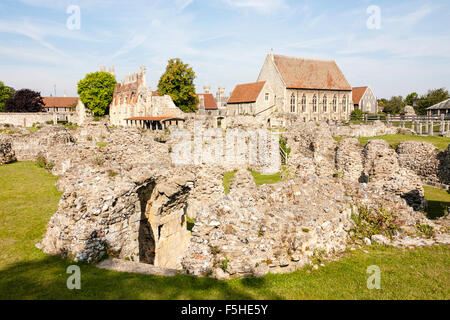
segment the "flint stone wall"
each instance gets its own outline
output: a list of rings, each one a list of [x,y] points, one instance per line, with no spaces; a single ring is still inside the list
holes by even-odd
[[[16,161],[16,157],[14,152],[11,146],[11,142],[10,138],[0,136],[0,165],[2,165],[10,163]]]
[[[392,134],[398,134],[399,128],[392,126],[386,126],[382,121],[376,121],[371,124],[351,124],[347,126],[331,126],[331,133],[333,137],[357,137],[355,138],[364,137],[371,137]]]

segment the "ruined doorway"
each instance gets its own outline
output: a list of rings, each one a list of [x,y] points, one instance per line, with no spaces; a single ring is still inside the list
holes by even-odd
[[[137,190],[140,206],[140,218],[138,239],[139,247],[139,260],[141,263],[154,264],[155,254],[155,238],[152,229],[148,220],[145,214],[147,208],[148,202],[150,199],[155,186],[155,182],[152,182],[145,186],[144,186]]]

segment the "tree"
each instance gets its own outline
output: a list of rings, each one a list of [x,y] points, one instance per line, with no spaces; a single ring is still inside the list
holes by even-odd
[[[78,89],[77,91],[83,104],[97,116],[103,116],[109,112],[109,107],[112,101],[115,87],[117,82],[114,76],[107,72],[96,72],[85,75],[85,78],[78,82]]]
[[[415,92],[412,93],[410,93],[405,99],[405,104],[410,106],[414,106],[414,102],[419,100],[419,95]]]
[[[397,114],[403,111],[404,108],[406,104],[405,103],[402,96],[394,96],[383,105],[383,112],[393,114]]]
[[[434,105],[450,98],[449,91],[444,88],[439,88],[441,89],[437,89],[429,90],[426,95],[421,96],[416,107],[415,108],[416,113],[419,115],[426,115],[427,111],[426,109]]]
[[[0,81],[0,112],[4,112],[4,109],[6,101],[11,98],[14,94],[15,90],[12,88],[4,85],[4,83]]]
[[[184,64],[179,58],[169,60],[165,72],[161,77],[158,84],[158,93],[161,95],[170,95],[176,106],[184,112],[193,112],[197,110],[197,106],[199,102],[198,98],[195,93],[194,80],[196,76],[194,71],[188,64]]]
[[[45,112],[43,100],[39,92],[34,91],[27,89],[22,89],[14,93],[16,94],[7,100],[5,104],[5,112],[17,112],[21,113],[30,112]]]

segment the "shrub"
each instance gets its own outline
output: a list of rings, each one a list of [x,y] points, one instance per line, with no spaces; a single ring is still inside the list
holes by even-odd
[[[362,240],[367,237],[367,238],[371,238],[371,235],[382,234],[391,238],[395,235],[396,231],[400,229],[398,225],[396,220],[396,216],[385,208],[381,206],[377,207],[369,207],[361,205],[358,205],[359,216],[352,211],[352,219],[354,223],[354,227],[351,230],[351,232],[355,238]]]
[[[100,156],[97,156],[93,158],[92,161],[93,164],[99,166],[103,166],[103,165],[105,161],[105,159],[104,158]]]
[[[222,262],[221,267],[223,271],[226,271],[227,270],[229,259],[227,258]]]
[[[434,232],[434,228],[432,226],[424,224],[420,225],[417,225],[416,228],[418,231],[427,237],[430,238],[433,236]]]
[[[282,164],[285,165],[287,164],[286,161],[289,156],[291,150],[292,149],[287,146],[287,139],[284,137],[280,136],[279,139],[280,151],[281,149],[280,153],[282,161]],[[283,156],[283,152],[286,156],[286,160]]]
[[[36,163],[38,167],[43,168],[47,170],[51,170],[54,168],[55,164],[52,162],[48,162],[44,155],[41,153],[37,156],[36,161]]]

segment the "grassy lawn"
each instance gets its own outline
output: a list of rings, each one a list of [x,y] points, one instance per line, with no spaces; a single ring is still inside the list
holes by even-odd
[[[395,135],[386,135],[377,137],[359,138],[360,144],[365,145],[368,140],[375,139],[382,139],[386,141],[395,149],[401,142],[408,141],[420,141],[427,142],[431,143],[441,150],[445,150],[450,142],[450,138],[434,136],[424,136],[402,135],[397,134]]]
[[[440,150],[442,151],[446,149],[450,142],[450,138],[434,136],[420,136],[406,135],[402,135],[396,134],[398,135],[387,135],[375,137],[368,137],[358,138],[361,145],[365,146],[368,140],[375,139],[382,139],[386,141],[395,149],[401,142],[408,141],[420,141],[432,143],[434,145]],[[339,141],[343,139],[343,137],[333,137],[334,141]]]
[[[56,209],[61,194],[54,188],[55,178],[33,164],[24,162],[0,166],[0,299],[446,299],[450,298],[449,286],[450,280],[450,252],[448,247],[442,246],[410,250],[404,250],[374,246],[366,248],[367,253],[360,250],[346,252],[345,257],[336,262],[331,262],[315,271],[306,268],[290,274],[280,275],[268,275],[262,278],[237,279],[229,281],[222,281],[206,278],[198,278],[182,275],[170,278],[116,272],[98,269],[89,265],[81,264],[81,290],[70,290],[66,288],[67,275],[66,268],[73,262],[44,254],[33,246],[42,236],[50,217]],[[381,290],[369,290],[366,286],[367,276],[367,266],[376,265],[381,268]]]
[[[226,194],[227,194],[231,191],[230,190],[229,188],[231,179],[233,178],[237,171],[231,171],[233,172],[228,172],[224,174],[223,181],[223,185],[225,193]]]
[[[447,209],[450,205],[450,193],[447,191],[429,186],[424,186],[425,197],[428,201],[428,209],[427,214],[428,218],[433,219],[441,217],[447,212]]]
[[[281,174],[279,173],[268,175],[264,175],[260,173],[255,171],[251,171],[252,176],[253,175],[255,182],[259,187],[259,185],[268,184],[272,184],[278,182],[282,180]]]

